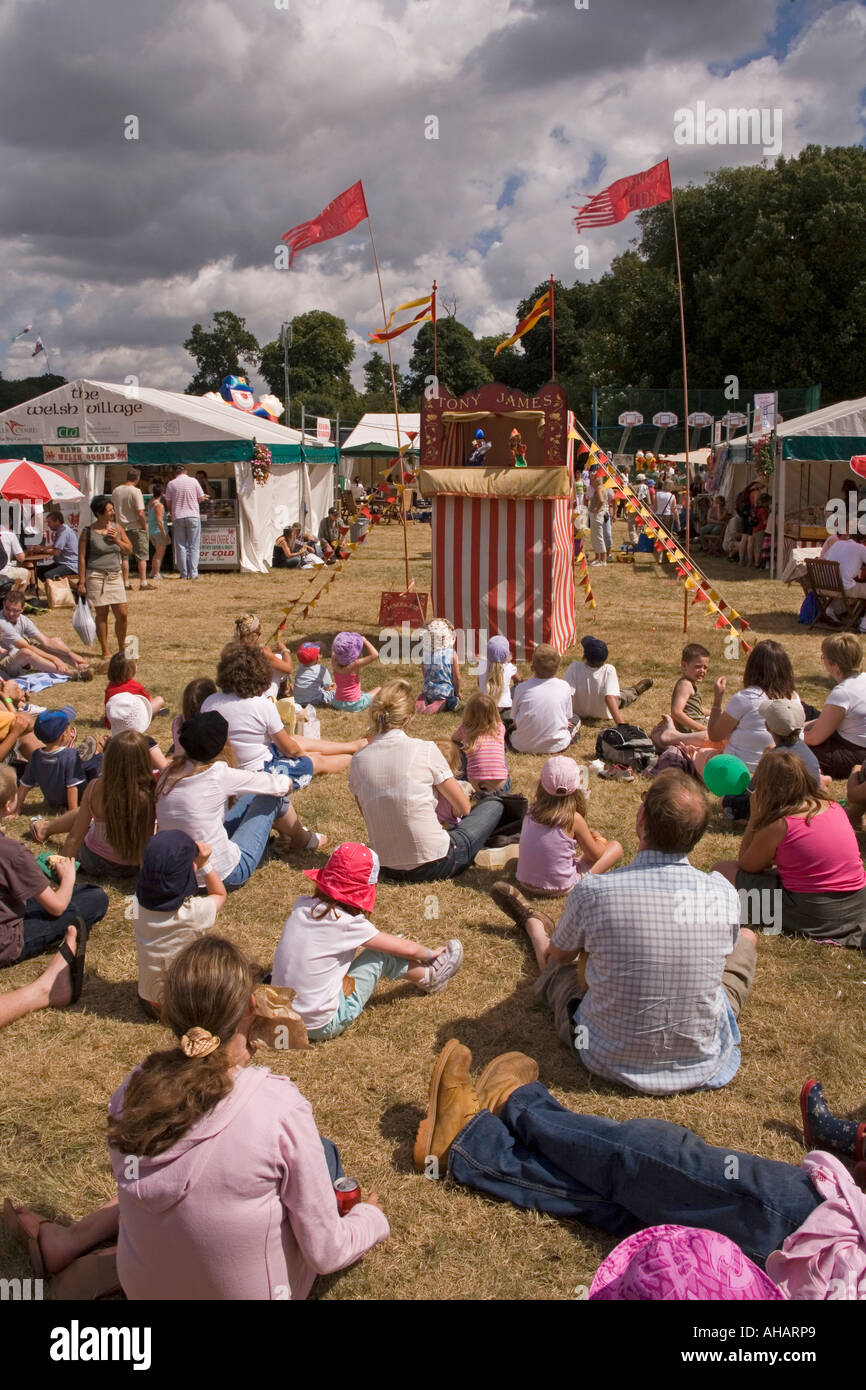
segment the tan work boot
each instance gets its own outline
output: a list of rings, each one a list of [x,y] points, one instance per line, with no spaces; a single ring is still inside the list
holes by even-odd
[[[525,1054],[515,1051],[498,1055],[485,1068],[478,1080],[476,1090],[480,1106],[498,1116],[503,1106],[514,1090],[538,1079],[539,1071],[537,1063]]]
[[[430,1159],[434,1157],[441,1169],[453,1141],[472,1116],[481,1108],[470,1077],[471,1051],[453,1038],[444,1046],[435,1063],[430,1085],[427,1115],[418,1128],[413,1157],[415,1170],[425,1172]]]

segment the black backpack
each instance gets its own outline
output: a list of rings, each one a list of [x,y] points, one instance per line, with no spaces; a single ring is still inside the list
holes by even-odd
[[[596,758],[610,764],[624,765],[637,771],[644,771],[656,756],[656,750],[649,736],[639,727],[624,723],[603,730],[598,734],[596,744]]]

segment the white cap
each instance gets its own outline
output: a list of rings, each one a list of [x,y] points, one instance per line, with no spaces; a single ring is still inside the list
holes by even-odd
[[[121,692],[111,697],[106,706],[106,713],[110,726],[112,735],[131,730],[144,734],[150,726],[153,715],[150,701],[142,695],[128,692]]]

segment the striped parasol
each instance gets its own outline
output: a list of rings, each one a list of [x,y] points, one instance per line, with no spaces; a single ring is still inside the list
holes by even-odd
[[[79,500],[84,496],[71,478],[53,467],[23,459],[0,459],[0,494],[6,501],[25,501],[58,502]]]

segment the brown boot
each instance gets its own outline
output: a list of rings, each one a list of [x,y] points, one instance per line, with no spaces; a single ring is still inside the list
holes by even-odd
[[[429,1160],[433,1156],[439,1166],[436,1176],[441,1172],[452,1142],[473,1115],[481,1108],[470,1078],[471,1052],[455,1039],[450,1039],[437,1057],[431,1078],[427,1116],[419,1125],[413,1156],[414,1165],[417,1171],[426,1173]]]
[[[503,1106],[514,1090],[537,1080],[539,1072],[538,1064],[525,1054],[513,1051],[499,1055],[490,1062],[481,1074],[476,1086],[477,1095],[480,1106],[498,1116]]]
[[[522,928],[529,917],[535,917],[543,923],[548,934],[552,936],[556,925],[550,917],[530,903],[518,889],[504,880],[495,882],[491,889],[491,896],[499,908]]]

